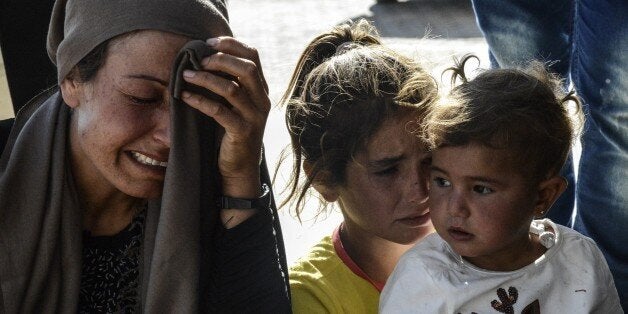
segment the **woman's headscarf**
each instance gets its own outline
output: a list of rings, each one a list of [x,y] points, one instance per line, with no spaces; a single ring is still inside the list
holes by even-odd
[[[76,64],[99,44],[118,35],[137,30],[148,29],[166,31],[186,36],[195,39],[203,40],[211,37],[232,35],[228,22],[228,16],[224,1],[218,0],[57,0],[54,5],[49,30],[47,44],[48,55],[57,66],[59,83],[65,77]]]

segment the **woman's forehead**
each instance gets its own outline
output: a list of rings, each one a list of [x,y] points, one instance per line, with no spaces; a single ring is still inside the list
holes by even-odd
[[[422,146],[418,137],[410,132],[407,128],[407,124],[413,121],[413,118],[409,116],[398,116],[386,120],[367,142],[366,158],[370,160],[377,160],[397,156],[408,155],[410,152],[415,153],[422,151]]]
[[[167,32],[148,30],[135,32],[115,38],[110,44],[105,63],[105,68],[112,69],[122,75],[150,75],[166,81],[169,79],[172,65],[178,52],[189,39],[183,36]]]

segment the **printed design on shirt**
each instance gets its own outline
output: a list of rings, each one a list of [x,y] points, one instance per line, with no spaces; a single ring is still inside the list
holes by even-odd
[[[527,306],[523,309],[522,314],[540,314],[540,304],[538,299],[536,300]]]
[[[490,303],[492,307],[499,312],[503,313],[514,314],[514,309],[513,305],[517,302],[518,296],[518,290],[514,287],[508,287],[508,293],[502,288],[497,289],[496,293],[500,301],[494,300]],[[540,304],[538,299],[528,305],[522,310],[521,314],[540,314]]]
[[[514,308],[513,306],[516,302],[518,298],[518,290],[514,287],[509,287],[507,294],[506,290],[502,288],[498,288],[496,292],[498,297],[500,301],[494,300],[490,303],[492,307],[499,312],[503,313],[514,314]],[[538,299],[528,305],[522,310],[521,314],[540,314],[540,303]],[[477,312],[471,312],[471,314],[478,314]],[[456,314],[461,314],[460,312]]]
[[[130,225],[118,234],[113,236],[92,237],[87,232],[84,236],[83,259],[78,308],[76,313],[139,313],[139,271],[146,210],[142,210],[133,220]]]
[[[503,288],[499,288],[496,292],[499,299],[499,301],[495,300],[492,301],[491,304],[492,307],[499,312],[503,313],[514,314],[514,310],[513,306],[516,302],[518,298],[518,290],[514,287],[508,287],[508,295]]]

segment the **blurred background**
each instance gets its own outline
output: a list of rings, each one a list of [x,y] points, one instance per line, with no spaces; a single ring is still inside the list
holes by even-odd
[[[258,49],[266,78],[270,87],[270,96],[274,105],[267,124],[265,136],[266,154],[271,174],[275,172],[282,150],[289,146],[289,137],[284,124],[283,109],[277,105],[284,91],[301,52],[314,36],[348,20],[364,18],[373,22],[388,46],[420,61],[442,85],[441,91],[447,91],[448,79],[440,80],[442,69],[452,65],[452,57],[472,53],[480,58],[482,67],[488,67],[487,46],[475,23],[470,1],[464,0],[410,0],[404,1],[342,0],[229,0],[228,4],[231,24],[236,37]],[[53,0],[26,0],[20,2],[9,0],[3,2],[0,19],[2,26],[0,33],[3,43],[4,61],[0,57],[0,119],[13,116],[12,99],[22,102],[36,94],[19,95],[15,92],[10,96],[5,71],[5,62],[14,87],[16,79],[40,81],[44,87],[54,81],[55,75],[40,75],[45,69],[33,62],[17,63],[19,57],[34,60],[34,56],[23,57],[29,50],[19,45],[20,39],[37,37],[36,49],[45,64],[45,34],[41,34],[48,22],[43,19],[37,29],[33,29],[33,21],[42,19],[50,13],[42,13],[39,18],[24,19],[25,10],[32,12],[34,6],[52,7]],[[291,216],[287,207],[280,210],[280,216],[289,264],[305,253],[324,236],[330,234],[342,219],[337,208],[315,220],[314,214],[318,207],[318,199],[311,197],[306,205],[306,212],[302,223]],[[291,155],[280,167],[274,187],[277,203],[283,200],[282,191],[290,174],[291,166]],[[12,46],[5,44],[11,39]],[[28,28],[19,23],[27,23]]]

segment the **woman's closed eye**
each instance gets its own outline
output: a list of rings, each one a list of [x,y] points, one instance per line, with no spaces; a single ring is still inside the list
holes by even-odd
[[[151,104],[160,102],[161,99],[158,97],[152,97],[146,98],[127,95],[128,99],[134,104],[143,105]]]
[[[134,87],[132,84],[129,88],[119,88],[118,91],[130,104],[135,105],[147,105],[158,104],[162,102],[163,98],[162,94],[152,89]]]

